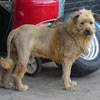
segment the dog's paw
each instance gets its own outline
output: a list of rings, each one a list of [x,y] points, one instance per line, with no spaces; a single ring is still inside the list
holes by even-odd
[[[5,85],[5,89],[6,88],[8,89],[13,88],[13,83],[9,83]]]
[[[3,85],[5,84],[1,84],[0,88],[1,86],[1,88],[5,88],[8,89],[13,88],[13,83],[6,83],[8,84]]]
[[[27,91],[29,88],[29,86],[28,85],[24,85],[23,91]]]
[[[65,90],[70,91],[74,91],[76,89],[72,86],[67,86],[66,85]]]
[[[28,85],[24,85],[21,87],[14,87],[19,91],[23,91],[24,92],[28,90],[29,88],[29,86]]]
[[[72,86],[77,86],[77,82],[73,81],[71,81],[70,84]]]

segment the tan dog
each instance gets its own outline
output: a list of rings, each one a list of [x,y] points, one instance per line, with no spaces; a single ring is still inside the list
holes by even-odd
[[[1,86],[5,88],[10,88],[10,86],[8,82],[8,78],[12,70],[14,65],[16,64],[16,68],[14,73],[13,76],[14,81],[14,85],[17,90],[25,91],[29,88],[27,85],[23,85],[22,80],[23,77],[27,69],[27,64],[30,56],[37,57],[41,57],[48,58],[54,61],[63,65],[62,67],[63,71],[62,77],[64,84],[66,90],[73,90],[73,87],[78,83],[71,81],[70,77],[72,65],[81,53],[88,54],[88,45],[90,41],[93,37],[93,35],[95,32],[95,21],[94,17],[96,17],[100,18],[99,15],[93,13],[89,10],[82,9],[73,13],[72,17],[66,22],[62,23],[61,22],[54,25],[50,28],[48,28],[32,25],[24,25],[17,28],[10,32],[9,36],[8,37],[7,43],[8,57],[5,59],[1,58],[0,62],[3,68],[2,71],[2,75]]]

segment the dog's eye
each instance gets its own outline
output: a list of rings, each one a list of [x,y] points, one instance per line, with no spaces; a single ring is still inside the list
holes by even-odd
[[[93,24],[93,22],[90,22],[90,24]]]
[[[84,22],[79,23],[82,25],[84,25]]]

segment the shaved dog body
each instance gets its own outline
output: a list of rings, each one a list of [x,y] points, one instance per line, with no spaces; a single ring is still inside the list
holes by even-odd
[[[73,14],[67,22],[59,22],[55,24],[51,27],[50,28],[32,25],[24,25],[17,28],[10,32],[10,33],[7,40],[7,48],[8,54],[7,58],[3,58],[0,60],[0,64],[1,64],[3,69],[2,72],[2,87],[7,88],[9,87],[8,77],[7,76],[7,72],[9,75],[16,64],[16,68],[14,73],[13,74],[14,85],[17,90],[23,91],[27,91],[29,87],[28,86],[23,84],[22,82],[22,78],[23,78],[25,73],[27,69],[27,64],[30,56],[37,57],[41,57],[50,59],[58,63],[63,65],[62,70],[63,71],[62,76],[63,83],[66,90],[73,90],[75,85],[77,85],[77,83],[72,81],[70,77],[72,65],[79,56],[81,53],[88,54],[88,48],[89,42],[93,39],[93,35],[95,34],[95,16],[98,20],[100,17],[100,16],[91,12],[90,10],[83,9],[73,13]]]

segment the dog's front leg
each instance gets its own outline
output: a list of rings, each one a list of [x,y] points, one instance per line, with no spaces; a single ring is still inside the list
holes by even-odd
[[[72,63],[70,62],[65,62],[62,67],[63,74],[62,75],[62,79],[64,83],[65,88],[66,90],[70,90],[70,91],[74,90],[74,88],[72,84],[73,83],[70,78],[71,71]]]
[[[71,86],[77,86],[77,82],[73,81],[71,81],[71,77],[69,77],[69,82]],[[71,74],[72,65],[71,64],[70,68],[69,72],[70,70],[70,76]]]

